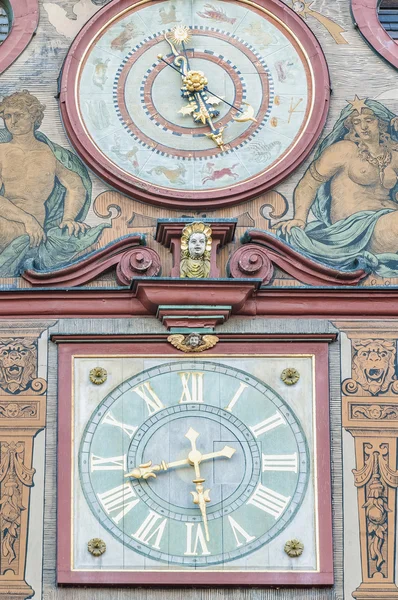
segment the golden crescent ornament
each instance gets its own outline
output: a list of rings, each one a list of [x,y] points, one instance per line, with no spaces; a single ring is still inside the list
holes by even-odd
[[[239,116],[232,117],[235,122],[245,122],[250,121],[257,122],[257,120],[254,116],[254,109],[250,104],[246,102],[242,102],[243,105],[247,106],[247,108],[242,114],[241,112]]]

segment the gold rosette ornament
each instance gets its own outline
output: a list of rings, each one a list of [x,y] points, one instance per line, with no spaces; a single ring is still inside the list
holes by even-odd
[[[208,83],[207,79],[202,71],[188,71],[186,75],[183,79],[183,83],[187,90],[192,93],[202,91]]]
[[[303,543],[296,539],[292,539],[285,544],[284,549],[285,553],[290,557],[292,558],[296,558],[302,555],[304,548],[304,547]]]

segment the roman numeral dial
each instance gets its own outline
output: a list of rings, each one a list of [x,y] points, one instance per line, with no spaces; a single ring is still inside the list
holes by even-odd
[[[185,360],[151,359],[148,368],[120,384],[103,401],[86,424],[79,457],[81,487],[94,515],[108,532],[130,551],[125,555],[132,561],[130,550],[144,556],[147,563],[165,569],[184,569],[217,568],[221,564],[241,560],[252,552],[259,551],[281,532],[292,519],[305,493],[310,471],[307,443],[300,423],[286,402],[264,383],[251,374],[240,371],[246,362],[237,358],[223,360],[189,356]],[[256,373],[265,372],[260,362],[253,362]]]

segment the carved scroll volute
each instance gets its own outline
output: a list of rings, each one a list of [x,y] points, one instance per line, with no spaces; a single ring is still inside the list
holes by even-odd
[[[120,261],[117,266],[116,273],[118,282],[122,285],[130,285],[133,278],[136,277],[155,277],[159,275],[161,271],[161,263],[160,258],[156,251],[146,247],[138,247],[124,253]]]
[[[253,278],[262,279],[264,284],[269,283],[272,278],[274,271],[272,263],[265,248],[254,244],[247,244],[242,246],[232,254],[228,264],[228,271],[231,278]]]

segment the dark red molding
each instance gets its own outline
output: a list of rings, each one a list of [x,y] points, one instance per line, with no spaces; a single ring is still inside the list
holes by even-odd
[[[273,188],[295,170],[310,153],[322,131],[326,121],[329,106],[330,92],[330,82],[326,60],[316,38],[310,29],[297,14],[280,0],[255,0],[258,5],[267,9],[291,29],[311,63],[313,79],[313,94],[316,99],[304,133],[285,159],[276,162],[274,166],[256,180],[249,181],[229,188],[201,191],[174,190],[139,181],[132,175],[124,171],[120,171],[102,154],[86,132],[79,115],[78,100],[75,96],[76,83],[87,48],[94,38],[109,21],[126,10],[138,4],[140,0],[118,0],[110,3],[95,14],[78,34],[71,46],[63,67],[60,91],[60,109],[65,129],[72,144],[82,159],[96,174],[122,193],[151,204],[170,208],[187,209],[213,209],[234,205],[258,196]]]
[[[130,285],[133,278],[139,276],[155,277],[161,272],[160,256],[153,250],[140,245],[145,243],[145,238],[140,234],[135,234],[118,240],[78,262],[56,271],[46,272],[40,272],[32,270],[25,271],[22,275],[32,286],[49,287],[74,287],[83,285],[95,279],[116,266],[116,277],[119,284],[126,286]]]
[[[327,342],[316,341],[304,342],[291,341],[288,346],[289,354],[314,354],[315,366],[317,460],[316,464],[318,483],[317,489],[319,534],[319,572],[273,572],[267,573],[253,572],[193,571],[187,572],[180,571],[164,572],[82,571],[72,570],[72,519],[71,502],[72,494],[70,470],[72,462],[72,374],[73,356],[93,355],[93,346],[89,343],[64,343],[60,345],[58,365],[59,378],[58,395],[58,472],[66,475],[58,478],[57,583],[63,585],[148,585],[152,586],[183,585],[220,585],[225,586],[266,585],[285,586],[334,585],[333,566],[330,453],[328,350]],[[134,349],[128,342],[111,344],[99,341],[95,348],[95,354],[109,356],[116,355],[128,355],[134,352],[134,356],[166,355],[182,357],[182,353],[166,342],[134,344]],[[248,343],[243,339],[238,342],[232,341],[219,342],[216,347],[206,351],[206,355],[232,354],[249,355],[286,354],[286,341],[268,343],[260,340]]]
[[[347,272],[341,271],[325,266],[306,257],[278,238],[264,230],[250,229],[245,235],[244,242],[250,241],[255,243],[244,245],[237,249],[230,259],[228,267],[232,277],[259,277],[263,279],[263,284],[267,284],[271,280],[273,273],[273,264],[278,266],[295,279],[307,285],[320,286],[355,286],[369,274],[363,270],[359,270]]]
[[[377,8],[379,3],[378,0],[351,0],[351,8],[353,17],[356,25],[362,35],[374,50],[394,67],[398,69],[398,45],[388,34],[382,26],[378,17]]]
[[[0,74],[4,72],[18,57],[25,49],[30,42],[37,28],[39,20],[39,5],[38,0],[9,0],[12,11],[12,20],[11,29],[7,37],[0,47]]]
[[[355,289],[286,287],[284,288],[261,288],[246,295],[238,294],[242,302],[241,308],[233,315],[252,319],[257,316],[265,318],[374,319],[398,318],[398,290],[391,288],[378,288],[364,287]],[[100,289],[38,290],[2,290],[0,296],[0,311],[1,319],[68,318],[114,318],[155,317],[155,310],[149,310],[151,303],[148,299],[137,297],[136,290],[100,288]],[[180,305],[185,302],[189,305],[208,305],[214,297],[221,298],[212,288],[208,279],[206,285],[196,291],[194,287],[186,289]],[[176,301],[175,295],[168,297]],[[153,289],[150,296],[154,301]],[[172,305],[171,300],[165,303]],[[166,281],[165,287],[170,286]],[[195,284],[197,280],[190,280]],[[226,302],[225,297],[221,304]]]

